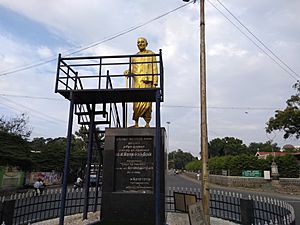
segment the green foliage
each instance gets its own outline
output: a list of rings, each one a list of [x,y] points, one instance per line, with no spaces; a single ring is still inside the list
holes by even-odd
[[[281,177],[298,178],[299,176],[299,165],[298,165],[296,157],[295,157],[292,155],[288,155],[284,156],[275,158],[275,162],[277,163],[278,167],[279,176]]]
[[[23,138],[27,138],[29,137],[31,133],[31,129],[28,128],[27,124],[29,119],[27,115],[24,113],[21,114],[21,115],[11,118],[8,119],[4,117],[5,116],[0,117],[0,131],[22,137]]]
[[[42,137],[34,138],[31,142],[27,140],[31,132],[27,128],[27,118],[24,113],[20,116],[7,120],[3,117],[0,118],[0,146],[1,144],[0,153],[0,165],[7,166],[7,165],[16,166],[25,171],[51,171],[53,170],[62,172],[64,168],[64,162],[66,146],[66,138],[59,137],[54,139],[50,138],[46,139]],[[82,138],[77,138],[73,135],[72,140],[70,162],[70,172],[74,177],[79,170],[84,170],[86,163],[86,145]]]
[[[219,138],[218,138],[211,140],[208,144],[209,157],[223,156],[230,155],[237,155],[245,153],[247,153],[247,147],[243,142],[242,140],[232,137],[226,137],[221,139]]]
[[[243,154],[238,156],[232,156],[214,157],[210,159],[208,163],[210,172],[212,174],[216,174],[221,175],[223,170],[228,170],[231,176],[241,176],[243,170],[260,170],[262,171],[267,170],[271,170],[272,157],[270,156],[266,159],[260,159],[252,155],[247,155]],[[299,177],[299,166],[295,157],[291,155],[279,157],[275,159],[276,164],[277,162],[280,177]]]
[[[284,138],[288,138],[292,136],[296,137],[298,139],[300,136],[300,85],[300,81],[297,82],[297,83],[293,85],[293,87],[296,91],[295,95],[293,95],[286,101],[287,105],[287,107],[283,110],[276,110],[275,112],[275,116],[270,118],[267,124],[266,130],[269,134],[270,133],[275,130],[279,130],[284,131]]]
[[[252,155],[256,155],[254,154],[259,151],[262,152],[270,152],[274,151],[276,152],[280,150],[280,149],[277,145],[277,143],[273,143],[270,141],[268,141],[264,143],[257,143],[253,142],[249,144],[248,148],[248,152],[252,154]]]
[[[27,171],[31,169],[33,165],[33,163],[29,156],[30,154],[30,147],[27,141],[20,136],[2,131],[0,131],[0,146],[1,144],[0,153],[1,157],[0,158],[0,165],[7,166],[7,165],[20,167],[22,170]]]
[[[186,164],[185,169],[189,171],[198,171],[202,169],[202,161],[198,160],[194,160]]]
[[[53,139],[51,138],[46,139],[42,138],[34,138],[31,144],[32,151],[31,158],[34,163],[34,169],[37,171],[50,171],[54,170],[57,171],[62,172],[64,168],[64,163],[67,139],[62,137]],[[86,156],[87,154],[85,148],[83,148],[84,142],[80,139],[73,136],[72,141],[70,159],[70,173],[72,176],[76,176],[78,171],[84,169],[86,162]]]
[[[181,170],[184,169],[186,164],[194,160],[196,158],[190,153],[184,152],[180,149],[179,149],[176,151],[170,152],[168,155],[168,159],[170,163],[170,168],[179,169]]]
[[[64,167],[64,159],[66,147],[66,138],[65,138],[59,137],[61,138],[50,139],[46,142],[44,147],[41,151],[39,158],[38,157],[39,160],[35,162],[37,171],[51,171],[53,170],[62,172]]]
[[[243,170],[264,170],[268,168],[269,167],[269,163],[254,156],[243,154],[242,155],[236,156],[232,156],[216,157],[209,159],[209,169],[212,174],[222,174],[222,170],[228,170],[230,171],[230,175],[235,176],[241,176]]]
[[[228,169],[228,165],[226,164],[226,160],[230,158],[231,156],[223,156],[219,157],[214,157],[209,159],[208,163],[208,167],[211,174],[222,174],[222,171],[223,169],[227,170]]]

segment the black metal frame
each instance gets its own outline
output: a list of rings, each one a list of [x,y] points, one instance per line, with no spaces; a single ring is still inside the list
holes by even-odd
[[[248,199],[253,201],[253,211],[247,211],[248,216],[254,217],[254,224],[269,224],[272,219],[272,224],[280,224],[295,225],[295,215],[293,207],[289,204],[281,200],[275,199],[271,199],[261,196],[243,196],[241,193],[217,191],[213,190],[210,193],[210,213],[212,217],[216,217],[231,221],[240,224],[242,223],[242,218],[241,214],[242,210],[240,203],[242,199]],[[34,193],[20,194],[16,194],[10,197],[11,200],[5,199],[5,201],[15,201],[13,212],[13,225],[24,225],[30,222],[37,222],[53,218],[57,218],[59,216],[60,204],[62,194],[58,189],[54,190],[52,189],[39,196],[32,195]],[[84,212],[84,190],[82,189],[73,190],[69,189],[66,196],[66,215],[70,215]],[[201,193],[199,188],[190,189],[184,188],[170,188],[166,191],[165,206],[166,212],[176,212],[174,201],[174,192],[190,194],[197,196],[197,201],[201,200]],[[94,205],[96,202],[96,210],[100,210],[101,206],[101,195],[97,196],[97,189],[93,188],[90,191],[88,211],[95,211]],[[1,209],[0,214],[2,214]]]
[[[66,99],[70,99],[71,92],[73,93],[73,97],[75,104],[94,103],[113,103],[132,102],[145,101],[156,102],[156,91],[159,91],[160,102],[163,102],[164,94],[164,75],[162,57],[162,52],[160,49],[159,54],[135,55],[100,56],[86,57],[62,57],[59,54],[58,61],[55,89],[55,93],[63,95]],[[152,75],[150,74],[139,74],[137,75],[129,74],[129,86],[126,87],[125,82],[124,69],[130,69],[130,64],[142,64],[145,63],[158,63],[158,74],[151,74],[159,77],[159,85],[155,88],[132,88],[130,82],[133,76],[137,76]],[[156,57],[157,61],[151,62],[142,62],[132,63],[131,60],[136,57],[152,57],[150,56]],[[76,70],[80,70],[85,74],[82,74]],[[97,81],[89,82],[92,79]],[[121,62],[116,61],[121,59]]]
[[[125,129],[127,125],[127,102],[156,102],[156,160],[155,167],[156,175],[155,186],[156,224],[159,225],[161,220],[160,217],[160,170],[160,145],[161,141],[160,130],[161,126],[160,109],[160,104],[163,100],[164,85],[162,55],[161,49],[158,54],[136,55],[100,56],[84,57],[62,57],[59,53],[56,78],[55,92],[60,94],[70,101],[68,131],[64,173],[62,191],[60,218],[59,224],[64,225],[64,211],[66,198],[69,168],[72,128],[74,109],[77,116],[79,124],[89,126],[89,136],[87,171],[85,179],[85,197],[84,204],[83,219],[87,218],[88,209],[90,169],[92,161],[93,136],[97,130],[97,125],[103,125],[111,127],[121,127],[121,123]],[[132,88],[131,81],[134,76],[143,76],[146,75],[159,76],[159,82],[157,88]],[[158,74],[131,74],[131,64],[141,64],[148,63],[157,64]],[[145,62],[132,62],[135,57],[155,57],[157,61]],[[129,69],[129,85],[124,85],[124,70]],[[118,102],[123,111],[122,122],[118,111]],[[95,116],[101,114],[106,121],[96,119]],[[98,105],[102,105],[102,110],[96,111]],[[97,176],[97,181],[99,181],[100,170]],[[112,125],[112,118],[116,119]]]
[[[214,190],[210,190],[210,216],[219,218],[231,221],[236,223],[241,224],[244,218],[242,218],[242,213],[241,200],[246,199],[251,200],[253,204],[253,211],[247,211],[246,216],[250,219],[254,221],[253,224],[280,224],[295,225],[295,213],[293,207],[289,204],[284,201],[276,199],[271,199],[266,197],[253,195],[251,196],[244,196],[240,193],[219,191]],[[174,200],[173,193],[176,192],[191,194],[196,194],[198,202],[202,199],[200,189],[174,188],[170,188],[166,194],[166,211],[172,212],[176,212]]]
[[[15,199],[16,203],[15,204],[13,222],[14,225],[27,225],[29,222],[32,223],[59,217],[61,208],[60,206],[62,195],[62,193],[56,190],[49,193],[38,196],[32,193],[19,199]],[[77,191],[69,189],[66,194],[65,215],[71,215],[84,212],[84,192],[82,189]],[[96,198],[96,193],[95,188],[90,193],[89,200],[88,211],[92,211]],[[100,210],[101,204],[101,195],[97,200],[97,210]]]

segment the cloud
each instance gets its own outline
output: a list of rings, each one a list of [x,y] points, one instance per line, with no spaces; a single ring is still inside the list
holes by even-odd
[[[242,49],[237,48],[234,44],[226,44],[226,45],[222,43],[218,43],[213,46],[212,47],[208,52],[208,55],[213,57],[214,56],[226,56],[231,57],[235,56],[240,57],[245,56],[247,53],[247,51]]]
[[[74,0],[71,5],[67,0],[40,1],[36,0],[19,1],[15,0],[2,0],[0,4],[5,16],[0,24],[0,73],[54,57],[60,52],[65,56],[67,49],[71,52],[95,43],[99,43],[110,38],[115,34],[128,33],[76,54],[85,56],[96,55],[108,55],[133,54],[137,52],[136,37],[143,36],[149,40],[149,49],[157,52],[162,48],[165,71],[165,100],[162,104],[162,125],[166,126],[166,122],[170,120],[170,145],[172,150],[179,148],[198,154],[200,141],[199,58],[199,3],[189,5],[177,11],[129,32],[129,29],[148,21],[183,4],[181,1],[136,0],[130,1],[110,1],[92,0],[88,2],[81,0]],[[209,138],[231,136],[242,139],[246,143],[267,141],[264,129],[266,121],[274,114],[274,110],[255,110],[260,107],[284,108],[286,99],[294,92],[291,87],[295,80],[283,70],[271,59],[251,42],[212,6],[206,2],[206,41],[207,103],[209,107],[220,107],[208,109]],[[298,61],[300,49],[299,15],[298,10],[300,2],[294,1],[285,2],[268,0],[264,1],[255,0],[249,1],[229,0],[223,3],[237,18],[296,72],[300,71],[300,65]],[[36,68],[0,77],[0,92],[21,95],[41,96],[64,99],[54,92],[56,61]],[[9,97],[9,99],[36,110],[43,112],[67,122],[68,112],[68,101],[35,100]],[[36,134],[55,136],[65,135],[66,124],[56,125],[48,117],[37,118],[37,113],[32,113],[32,121]],[[234,23],[246,32],[217,1],[211,1]],[[279,132],[275,140],[281,145],[291,142],[295,144],[295,140],[284,140]],[[0,99],[0,103],[5,103],[22,110],[22,107]],[[225,109],[221,107],[243,107],[248,110]],[[23,24],[27,32],[21,32],[19,28]],[[9,111],[2,108],[0,113]]]
[[[53,53],[48,47],[44,46],[39,46],[41,47],[38,47],[37,51],[39,56],[42,58],[49,58],[53,56],[54,55]]]

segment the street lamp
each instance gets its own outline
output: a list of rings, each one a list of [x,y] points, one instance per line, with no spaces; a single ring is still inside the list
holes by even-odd
[[[204,218],[204,225],[210,225],[209,204],[209,189],[208,185],[209,179],[208,181],[209,176],[208,169],[208,149],[207,126],[207,116],[206,93],[206,70],[205,47],[205,31],[204,0],[200,0],[200,94],[201,116],[201,123],[200,127],[201,133],[201,158],[203,163],[202,168],[202,202]],[[184,0],[182,1],[186,2],[189,0]],[[195,4],[195,0],[194,1]]]

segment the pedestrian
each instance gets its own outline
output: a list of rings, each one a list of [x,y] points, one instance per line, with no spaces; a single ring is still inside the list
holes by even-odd
[[[36,195],[40,195],[40,187],[41,183],[40,185],[40,179],[36,180],[33,186],[35,191]]]
[[[81,187],[82,183],[82,179],[79,177],[77,177],[76,182],[74,183],[74,187],[75,191],[77,188]]]
[[[41,178],[40,182],[40,186],[39,188],[40,190],[40,194],[43,194],[45,187],[45,183]]]

